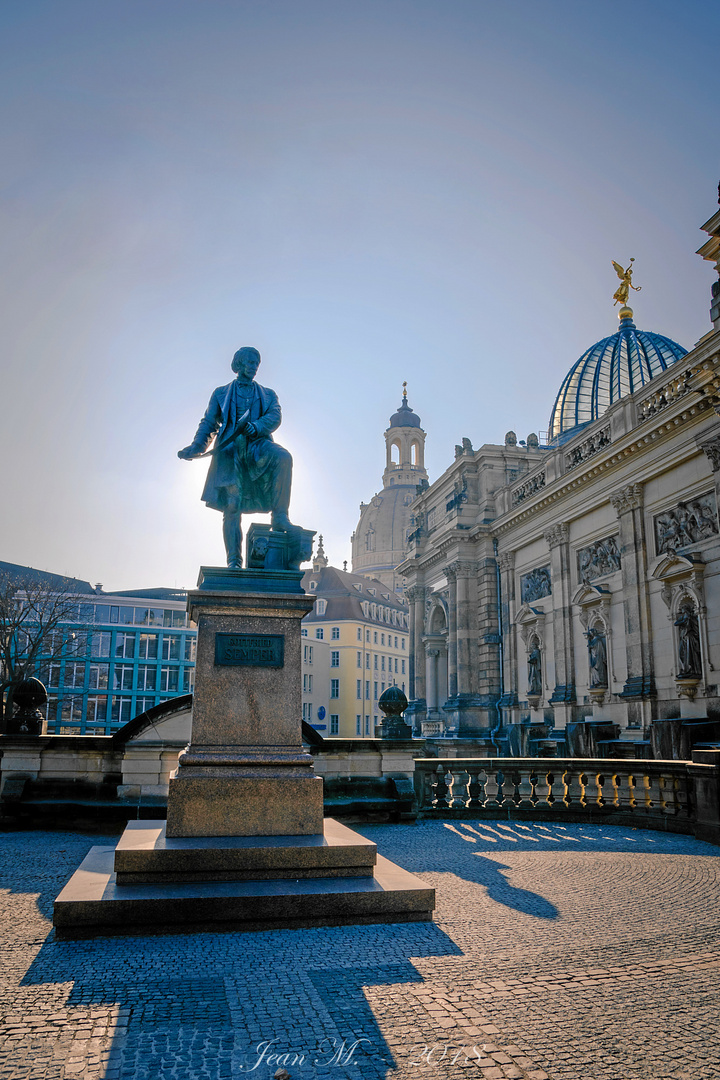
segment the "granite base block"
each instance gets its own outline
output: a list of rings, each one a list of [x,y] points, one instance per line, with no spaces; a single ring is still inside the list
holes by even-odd
[[[323,830],[323,784],[321,778],[311,774],[302,778],[203,777],[178,777],[170,778],[166,835],[170,837],[289,836],[321,834]]]
[[[321,878],[288,880],[174,883],[118,886],[113,868],[114,847],[93,847],[54,903],[54,924],[59,938],[116,933],[146,933],[194,929],[229,929],[252,930],[431,920],[435,901],[434,888],[379,855],[374,876]]]
[[[167,837],[164,820],[130,821],[115,850],[114,866],[118,885],[158,882],[221,881],[339,876],[372,876],[378,851],[375,844],[333,819],[326,819],[324,833],[307,836],[243,837]]]

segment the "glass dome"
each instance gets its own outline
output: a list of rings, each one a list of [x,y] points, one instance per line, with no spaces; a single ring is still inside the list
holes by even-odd
[[[596,343],[581,356],[564,379],[553,408],[549,425],[548,440],[565,441],[581,427],[599,418],[612,404],[637,390],[687,354],[687,350],[670,339],[651,332],[638,331],[632,319],[630,309],[625,308],[629,315],[621,319],[618,332]]]

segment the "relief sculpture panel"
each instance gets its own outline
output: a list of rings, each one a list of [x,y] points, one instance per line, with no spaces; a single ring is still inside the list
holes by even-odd
[[[676,507],[654,517],[654,528],[657,554],[672,553],[719,533],[715,493],[711,492],[697,498],[678,503]]]
[[[588,583],[601,576],[612,573],[620,569],[621,565],[621,557],[617,542],[617,538],[613,536],[605,538],[577,551],[578,569],[578,578],[581,583]]]
[[[520,580],[521,590],[521,599],[522,603],[531,603],[543,597],[551,595],[551,581],[550,566],[536,568],[521,576]]]

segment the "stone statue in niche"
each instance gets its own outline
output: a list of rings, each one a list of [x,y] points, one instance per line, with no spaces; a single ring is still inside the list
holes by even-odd
[[[208,456],[212,458],[201,499],[211,508],[223,513],[223,535],[229,569],[242,568],[242,541],[241,518],[243,513],[271,513],[272,530],[285,533],[294,529],[288,517],[292,475],[292,456],[273,441],[272,434],[281,424],[281,410],[276,393],[254,382],[261,358],[259,352],[250,346],[236,351],[232,361],[232,370],[237,374],[234,381],[215,390],[191,444],[178,452],[178,457],[185,460]],[[214,437],[216,446],[207,454],[207,449]]]
[[[590,676],[589,683],[591,689],[598,688],[606,688],[608,684],[607,651],[606,635],[600,626],[590,626],[586,634],[588,641],[589,669]]]
[[[702,672],[700,640],[698,617],[692,602],[686,602],[680,608],[674,625],[678,627],[678,677],[683,678],[702,678]]]
[[[672,553],[707,538],[718,534],[717,506],[714,492],[698,498],[678,503],[677,507],[655,517],[656,554]]]
[[[531,697],[538,697],[542,695],[542,654],[539,642],[537,638],[533,637],[530,650],[528,654],[528,695]]]
[[[550,566],[536,568],[521,576],[521,601],[524,603],[531,603],[535,601],[551,594],[551,579]]]
[[[577,554],[578,562],[578,574],[580,582],[587,583],[601,576],[615,572],[621,568],[621,557],[615,537],[607,537],[585,548],[579,550]]]

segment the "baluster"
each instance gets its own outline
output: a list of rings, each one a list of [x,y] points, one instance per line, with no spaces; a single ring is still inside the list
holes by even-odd
[[[688,779],[687,775],[684,770],[679,770],[675,777],[675,791],[677,810],[677,815],[684,818],[692,817],[694,812],[693,799],[693,794]]]
[[[655,807],[655,801],[652,796],[652,777],[645,773],[641,776],[637,776],[636,798],[637,802],[637,810],[644,814],[651,814]]]
[[[467,801],[467,786],[469,778],[467,771],[456,767],[450,767],[451,782],[450,787],[450,793],[448,799],[448,804],[451,809],[464,809]]]
[[[516,770],[517,781],[516,788],[518,808],[532,808],[535,804],[536,800],[535,793],[535,787],[533,780],[534,770],[528,767],[524,767]]]
[[[539,787],[542,797],[541,805],[543,809],[551,809],[557,797],[557,773],[548,768],[543,768],[540,774],[540,782]]]
[[[482,770],[476,767],[468,766],[469,781],[467,789],[469,798],[467,804],[467,809],[478,809],[482,807],[484,803],[484,785],[480,778]]]
[[[596,807],[601,807],[605,805],[605,801],[603,795],[603,787],[605,779],[604,775],[595,771],[588,773],[585,794],[585,802],[588,809]]]
[[[673,816],[677,813],[677,809],[675,793],[675,789],[672,777],[661,774],[658,778],[658,798],[660,810],[663,815]]]
[[[615,793],[615,797],[613,803],[617,810],[621,812],[633,812],[635,808],[634,779],[631,773],[624,774],[617,771],[612,777]]]
[[[448,791],[446,769],[445,765],[439,764],[435,773],[436,779],[433,786],[434,798],[433,806],[435,810],[443,810],[447,808],[447,797]]]
[[[504,774],[503,797],[501,805],[505,808],[510,809],[515,809],[519,801],[518,787],[519,781],[519,775],[516,768],[507,768]]]
[[[498,776],[502,776],[502,772],[491,766],[485,769],[487,777],[485,787],[486,796],[485,805],[485,809],[496,809],[500,800],[499,795],[499,791]]]
[[[432,774],[425,769],[416,767],[416,784],[419,788],[419,807],[420,811],[431,810],[433,801],[432,778]]]

